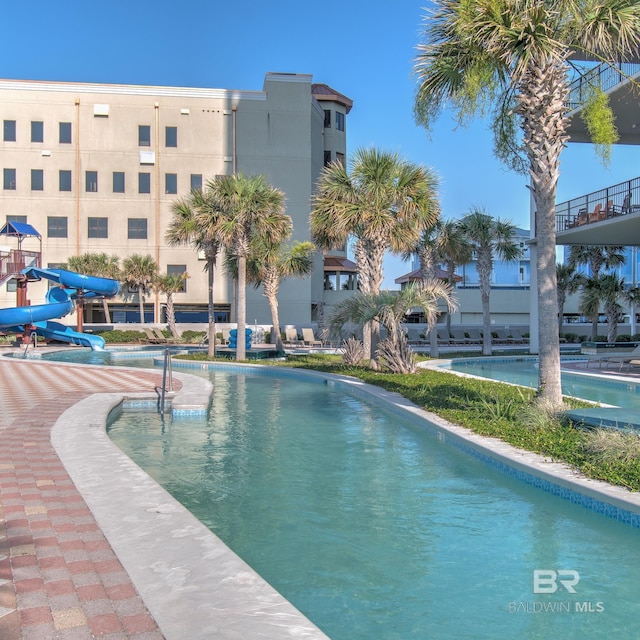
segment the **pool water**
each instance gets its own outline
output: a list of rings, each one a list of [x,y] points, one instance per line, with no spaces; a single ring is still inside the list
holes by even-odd
[[[210,376],[215,390],[209,419],[165,422],[154,414],[121,414],[109,427],[110,436],[123,450],[334,640],[379,639],[575,638],[636,637],[640,628],[640,531],[526,485],[443,443],[429,430],[333,386],[297,378],[193,370],[194,375]],[[533,593],[534,570],[578,571],[575,595],[555,581],[556,593]]]
[[[613,406],[640,410],[640,383],[625,381],[606,379],[602,377],[583,375],[562,371],[562,389],[564,394]],[[538,386],[538,377],[537,358],[483,359],[466,359],[454,360],[440,367],[472,375],[534,388]]]

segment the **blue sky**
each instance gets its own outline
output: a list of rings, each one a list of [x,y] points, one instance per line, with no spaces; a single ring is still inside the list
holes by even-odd
[[[178,3],[161,0],[112,0],[102,3],[79,0],[5,2],[0,30],[0,78],[187,86],[261,90],[266,72],[311,73],[315,82],[326,83],[351,98],[355,104],[347,119],[348,151],[371,144],[432,168],[439,175],[442,210],[445,218],[458,218],[474,206],[482,206],[492,215],[510,220],[520,227],[529,228],[529,196],[526,177],[506,171],[493,156],[491,135],[483,121],[475,122],[471,128],[457,128],[451,116],[443,114],[430,136],[414,123],[412,111],[414,87],[412,65],[427,0],[345,0],[340,3],[314,3],[296,0],[214,2],[210,0],[184,0]],[[630,148],[614,148],[610,168],[603,167],[590,145],[574,144],[563,153],[558,196],[559,202],[638,176],[638,167]],[[393,286],[393,279],[410,268],[393,257],[385,262],[385,286]]]

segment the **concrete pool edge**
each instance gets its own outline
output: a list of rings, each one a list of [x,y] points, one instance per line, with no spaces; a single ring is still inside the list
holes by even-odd
[[[109,414],[130,398],[140,402],[143,394],[93,394],[62,413],[51,430],[51,442],[73,481],[167,640],[226,638],[298,638],[327,639],[326,635],[320,630],[119,449],[108,437],[106,429]],[[156,398],[148,393],[149,402]]]

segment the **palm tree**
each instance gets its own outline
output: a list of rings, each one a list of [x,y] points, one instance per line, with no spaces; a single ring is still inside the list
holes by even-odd
[[[144,323],[144,294],[150,291],[158,272],[158,266],[152,256],[148,255],[134,254],[124,259],[122,265],[122,276],[125,283],[131,288],[137,291],[138,296],[140,319],[140,323]]]
[[[589,297],[596,296],[600,288],[598,282],[602,269],[609,270],[623,265],[626,261],[624,247],[616,245],[574,245],[570,247],[569,264],[575,267],[583,265],[588,267],[589,273],[588,277],[585,281],[585,287],[591,278]],[[592,316],[592,341],[598,335],[598,328],[599,304],[585,306],[594,312],[586,315]]]
[[[69,256],[67,263],[68,267],[73,271],[87,275],[118,280],[120,279],[119,257],[115,255],[109,255],[105,253],[87,253],[77,256]],[[111,324],[110,311],[108,305],[107,299],[103,297],[102,301],[106,324]]]
[[[602,304],[607,321],[607,342],[616,342],[618,322],[624,309],[619,303],[619,299],[627,299],[627,293],[623,279],[614,274],[601,274],[594,277],[589,277],[585,280],[580,299],[580,310],[587,315],[597,318]]]
[[[461,265],[469,263],[472,259],[473,255],[473,247],[461,226],[459,221],[449,220],[445,220],[439,225],[438,248],[439,261],[444,265],[449,285],[453,291],[454,285],[454,277],[456,268]],[[447,331],[451,331],[451,314],[447,314]]]
[[[176,325],[174,303],[174,295],[184,290],[184,282],[189,276],[187,272],[179,273],[167,273],[157,275],[154,281],[154,285],[159,292],[165,294],[167,299],[166,315],[167,323],[172,334],[175,339],[180,338]]]
[[[216,229],[220,218],[219,211],[213,207],[213,196],[212,189],[215,183],[209,182],[206,186],[204,191],[197,189],[193,190],[187,197],[172,204],[172,217],[165,235],[168,244],[173,246],[190,244],[196,251],[204,253],[205,261],[205,268],[208,278],[208,356],[215,357],[215,341],[216,331],[214,297],[214,282],[217,257],[220,249],[220,241],[216,234]]]
[[[460,221],[460,226],[476,254],[476,260],[481,296],[483,320],[483,355],[491,355],[492,351],[491,319],[490,308],[491,275],[493,270],[494,257],[504,261],[514,261],[521,255],[521,248],[513,241],[515,227],[509,222],[494,218],[482,210],[475,208]]]
[[[571,263],[567,264],[557,263],[556,268],[557,296],[558,306],[558,327],[559,335],[562,333],[563,323],[564,308],[567,296],[576,292],[584,282],[583,275],[575,271],[575,267]]]
[[[236,360],[244,360],[246,356],[245,336],[246,324],[246,301],[247,263],[252,240],[257,237],[262,238],[267,245],[276,245],[290,233],[291,218],[284,213],[285,196],[282,191],[268,184],[264,176],[260,175],[248,177],[240,174],[230,176],[218,176],[208,184],[208,189],[213,211],[217,212],[216,216],[208,221],[200,219],[204,225],[203,230],[206,234],[217,237],[227,253],[236,258],[238,267],[237,290],[237,339]]]
[[[437,277],[438,265],[440,261],[440,244],[442,221],[438,220],[435,225],[423,231],[417,244],[413,251],[408,251],[402,254],[404,259],[409,259],[413,253],[417,254],[418,259],[420,266],[420,277],[423,282],[434,281]],[[430,357],[437,358],[439,354],[437,333],[435,330],[435,322],[429,331],[430,349]]]
[[[378,293],[359,293],[332,307],[329,319],[329,327],[332,332],[338,333],[343,325],[349,323],[363,324],[375,320],[387,329],[387,338],[380,342],[378,350],[380,356],[390,370],[395,373],[412,373],[416,371],[415,355],[408,344],[407,339],[402,329],[402,323],[405,316],[411,309],[420,308],[424,311],[430,329],[436,324],[438,313],[438,300],[442,298],[450,309],[456,308],[449,285],[438,279],[418,283],[412,283],[400,290],[385,290]]]
[[[313,254],[316,246],[310,242],[295,242],[288,248],[282,243],[275,245],[268,245],[263,238],[255,238],[251,245],[251,249],[247,262],[247,281],[253,283],[256,287],[262,285],[264,295],[268,300],[272,318],[273,329],[271,341],[276,347],[276,351],[281,351],[283,347],[280,331],[278,304],[277,296],[281,279],[289,277],[304,277],[310,275],[313,269]],[[228,255],[226,262],[226,270],[237,280],[237,260],[236,256]]]
[[[349,239],[355,238],[355,256],[361,293],[378,295],[383,279],[383,258],[387,250],[400,254],[415,247],[423,230],[434,225],[439,215],[439,204],[437,196],[437,180],[435,174],[430,170],[402,159],[397,154],[361,148],[350,158],[350,171],[339,161],[325,167],[321,174],[310,218],[312,239],[324,249],[344,248]],[[365,339],[366,347],[372,366],[377,367],[375,352],[379,335],[379,324],[373,322],[366,326]]]
[[[560,156],[568,138],[569,88],[577,55],[612,66],[636,53],[640,45],[640,4],[635,0],[603,0],[599,2],[564,0],[549,2],[545,0],[433,0],[433,7],[424,23],[424,37],[415,64],[418,81],[415,109],[417,120],[428,128],[443,110],[453,107],[463,125],[477,114],[491,114],[497,154],[511,168],[528,174],[536,211],[536,229],[539,359],[539,391],[552,407],[562,407],[556,288],[556,231],[555,208]],[[586,114],[598,132],[594,139],[600,146],[615,142],[617,136],[608,100],[601,90],[595,89],[588,98]],[[516,139],[519,130],[523,139]]]

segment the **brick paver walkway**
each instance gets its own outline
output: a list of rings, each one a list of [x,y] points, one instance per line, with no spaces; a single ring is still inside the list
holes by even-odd
[[[50,442],[51,428],[62,412],[84,397],[97,392],[130,392],[153,391],[161,382],[161,375],[134,369],[85,366],[64,366],[51,363],[29,362],[0,357],[0,390],[2,401],[0,416],[0,639],[5,640],[82,640],[92,638],[104,640],[160,640],[162,635],[82,498],[71,481]]]

